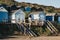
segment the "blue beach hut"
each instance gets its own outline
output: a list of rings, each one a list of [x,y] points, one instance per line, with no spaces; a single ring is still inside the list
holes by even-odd
[[[3,22],[8,22],[8,12],[5,8],[1,7],[0,8],[0,23]]]
[[[31,10],[31,8],[29,7],[25,7],[25,11],[27,12],[30,12]]]
[[[54,21],[54,17],[56,13],[46,13],[46,20],[50,21]]]

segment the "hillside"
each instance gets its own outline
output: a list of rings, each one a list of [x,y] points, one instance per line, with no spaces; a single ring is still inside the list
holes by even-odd
[[[27,3],[23,2],[19,3],[13,0],[0,0],[0,4],[6,4],[10,6],[14,4],[18,6],[25,6],[26,7],[27,6],[39,8],[41,7],[42,8],[47,12],[53,12],[58,13],[56,12],[60,13],[60,8],[56,8],[52,6],[48,6],[35,4]]]

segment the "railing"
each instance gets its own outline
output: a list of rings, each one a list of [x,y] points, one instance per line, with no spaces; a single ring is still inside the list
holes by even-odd
[[[47,28],[52,32],[50,33],[56,33],[57,35],[58,31],[53,25],[50,21],[47,21],[47,26],[48,24]]]
[[[26,27],[23,24],[19,24],[20,23],[16,24],[20,30],[24,30],[24,32],[23,33],[26,34],[26,31],[30,36],[38,36],[31,29],[28,28],[28,25],[26,25]],[[19,25],[18,24],[19,24]],[[23,29],[22,28],[23,28]]]
[[[50,23],[48,24],[52,24],[51,25],[56,32],[58,32],[58,31],[51,22],[47,21]]]

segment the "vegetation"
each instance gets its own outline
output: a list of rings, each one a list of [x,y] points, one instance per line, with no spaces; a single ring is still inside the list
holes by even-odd
[[[48,12],[53,13],[54,11],[54,9],[49,9]]]
[[[14,4],[20,6],[25,6],[23,7],[28,6],[32,7],[33,4],[33,6],[37,8],[41,7],[42,8],[47,12],[57,12],[55,13],[60,12],[60,8],[56,8],[52,6],[48,6],[40,5],[36,4],[26,3],[25,2],[19,3],[13,0],[0,0],[0,4],[5,4],[11,6]],[[37,6],[38,7],[36,7],[36,6]]]
[[[31,29],[33,31],[39,36],[45,36],[43,35],[47,36],[51,35],[51,33],[47,28],[43,26],[44,27],[40,27],[32,26]]]

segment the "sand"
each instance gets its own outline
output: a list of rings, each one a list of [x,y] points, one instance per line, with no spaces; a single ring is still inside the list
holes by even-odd
[[[1,40],[60,40],[60,36],[43,36],[35,37],[23,36],[12,36],[4,39],[0,39]]]

